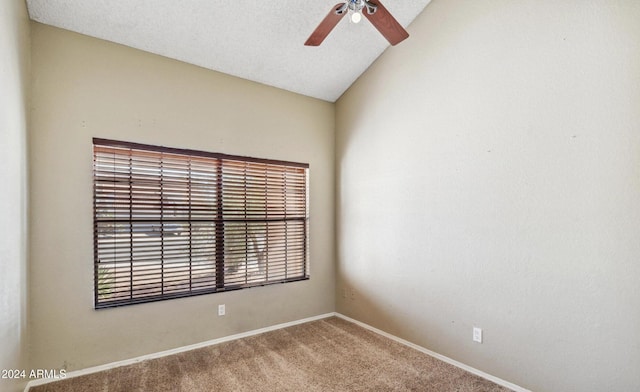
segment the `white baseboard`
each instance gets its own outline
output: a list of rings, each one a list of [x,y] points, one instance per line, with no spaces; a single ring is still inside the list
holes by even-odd
[[[516,392],[531,392],[531,391],[522,387],[486,373],[467,365],[452,359],[400,338],[383,331],[364,323],[336,312],[336,316],[376,333],[419,351],[447,363],[460,368],[468,372],[484,378],[504,387],[511,389]]]
[[[138,363],[142,361],[159,358],[179,353],[222,343],[280,329],[333,316],[339,317],[381,335],[431,356],[476,375],[489,380],[497,384],[511,389],[516,392],[531,392],[531,391],[454,360],[373,327],[369,325],[336,312],[332,312],[324,314],[294,321],[275,325],[228,336],[177,348],[106,364],[70,372],[66,373],[66,378],[76,377]],[[30,387],[45,384],[57,380],[46,379],[30,380],[25,388],[25,392],[29,391]]]
[[[203,342],[168,350],[124,360],[74,371],[67,372],[65,379],[76,377],[98,372],[138,363],[142,361],[159,358],[196,349],[214,345],[238,339],[260,334],[304,323],[318,320],[337,315],[334,312],[324,314],[294,321],[275,325],[228,336]],[[42,379],[29,381],[25,388],[24,392],[28,392],[30,387],[40,385],[60,380]]]

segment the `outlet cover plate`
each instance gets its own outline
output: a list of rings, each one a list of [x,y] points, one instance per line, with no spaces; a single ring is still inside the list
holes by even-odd
[[[482,329],[477,327],[473,327],[473,341],[480,343],[482,343]]]

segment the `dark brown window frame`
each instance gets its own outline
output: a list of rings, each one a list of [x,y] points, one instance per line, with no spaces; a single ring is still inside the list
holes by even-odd
[[[308,204],[308,164],[148,145],[144,144],[94,138],[94,305],[96,309],[151,302],[309,279],[308,266],[309,223]],[[113,151],[113,162],[108,161]]]

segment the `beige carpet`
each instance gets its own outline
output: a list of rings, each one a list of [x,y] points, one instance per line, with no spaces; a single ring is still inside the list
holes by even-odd
[[[68,392],[203,391],[249,391],[253,392],[270,391],[435,391],[439,392],[496,391],[510,391],[505,388],[339,318],[332,317],[258,335],[110,370],[33,387],[32,392]]]

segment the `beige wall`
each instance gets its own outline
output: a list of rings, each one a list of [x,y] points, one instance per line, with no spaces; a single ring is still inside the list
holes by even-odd
[[[434,0],[409,28],[410,39],[389,50],[337,101],[336,141],[338,256],[337,310],[345,314],[484,371],[536,391],[628,391],[640,389],[640,239],[640,2],[633,0],[490,0]],[[472,325],[484,328],[484,344],[472,342]]]
[[[31,215],[30,315],[32,367],[77,369],[208,340],[223,336],[334,311],[333,206],[334,184],[334,105],[66,31],[32,23],[33,109],[30,149],[32,174],[30,199]],[[310,163],[311,279],[307,281],[97,311],[93,309],[92,168],[92,137],[97,137],[266,158]],[[217,304],[226,303],[226,317],[217,317]]]
[[[26,281],[27,259],[26,251],[27,209],[26,201],[27,197],[26,141],[27,131],[29,76],[29,22],[24,2],[17,0],[6,0],[0,7],[0,198],[0,369],[25,369],[27,361],[27,285]],[[17,391],[24,387],[23,380],[0,379],[0,391]]]

